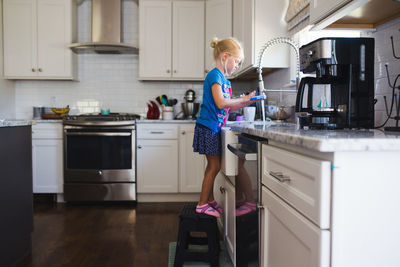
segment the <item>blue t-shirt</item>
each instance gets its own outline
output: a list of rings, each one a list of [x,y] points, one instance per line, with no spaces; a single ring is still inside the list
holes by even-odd
[[[213,97],[211,88],[213,84],[217,83],[221,86],[222,92],[224,98],[231,98],[232,90],[230,81],[226,79],[226,78],[218,68],[213,68],[207,75],[204,82],[203,89],[203,100],[201,106],[200,115],[196,122],[205,126],[215,132],[219,132],[222,126],[224,126],[227,120],[229,112],[229,108],[219,109],[216,105]]]

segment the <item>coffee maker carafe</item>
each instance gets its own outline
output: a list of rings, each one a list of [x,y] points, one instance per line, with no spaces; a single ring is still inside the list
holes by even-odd
[[[306,126],[311,128],[322,129],[365,128],[374,128],[374,38],[321,38],[301,47],[300,50],[300,66],[301,70],[304,74],[313,73],[316,77],[305,77],[301,79],[298,90],[296,101],[296,111],[298,115],[307,114]]]

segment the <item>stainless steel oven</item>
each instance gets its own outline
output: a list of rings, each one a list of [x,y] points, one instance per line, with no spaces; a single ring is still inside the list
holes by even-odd
[[[82,116],[68,117],[64,119],[64,200],[69,201],[136,201],[136,159],[135,146],[136,142],[135,127],[135,121],[132,117],[104,116],[87,116]]]

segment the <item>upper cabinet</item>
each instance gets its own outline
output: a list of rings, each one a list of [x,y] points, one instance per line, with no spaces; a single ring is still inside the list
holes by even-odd
[[[4,56],[4,76],[8,79],[59,79],[68,80],[76,78],[75,63],[76,58],[68,47],[74,40],[76,15],[76,9],[75,2],[70,0],[3,0]]]
[[[259,52],[264,44],[271,39],[278,37],[284,37],[288,35],[286,23],[283,18],[287,8],[287,1],[273,0],[268,1],[262,0],[233,0],[233,35],[243,44],[245,57],[242,67],[235,76],[242,75],[257,66],[257,60]],[[265,53],[263,58],[262,67],[267,69],[276,68],[285,68],[289,67],[289,46],[285,44],[271,46]]]
[[[373,29],[387,22],[400,17],[400,4],[398,1],[388,0],[382,0],[356,1],[355,0],[346,2],[347,4],[336,9],[332,9],[334,13],[325,13],[324,17],[323,15],[318,23],[318,6],[311,6],[310,14],[315,18],[313,23],[316,23],[314,29],[320,29],[325,27],[334,28],[360,28]],[[325,1],[326,2],[333,2],[331,1]]]
[[[139,5],[139,79],[144,80],[202,80],[204,76],[204,11],[205,13],[204,1],[164,1],[140,0]]]
[[[214,68],[215,64],[213,56],[213,50],[210,46],[211,40],[214,38],[222,39],[227,38],[232,36],[232,0],[206,0],[205,4],[206,6],[206,13],[205,30],[206,34],[205,49],[205,75],[212,69]]]

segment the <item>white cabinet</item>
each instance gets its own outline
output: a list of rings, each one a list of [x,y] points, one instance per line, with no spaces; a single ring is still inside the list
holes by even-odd
[[[11,79],[74,79],[76,73],[75,68],[75,56],[67,46],[73,42],[76,7],[74,1],[66,0],[3,0],[4,57],[4,77]]]
[[[178,192],[178,150],[177,129],[176,125],[146,124],[139,124],[137,128],[137,181],[138,193],[174,193]]]
[[[287,7],[286,1],[276,0],[269,1],[259,0],[233,0],[233,36],[239,40],[243,44],[245,56],[242,68],[238,72],[236,76],[248,71],[256,66],[258,55],[263,45],[272,38],[288,36],[287,27],[283,19],[283,14],[285,14]],[[289,67],[289,47],[284,44],[282,45],[276,45],[271,47],[265,52],[262,64],[262,68],[285,68]]]
[[[205,156],[194,152],[192,147],[194,134],[194,124],[183,125],[183,124],[179,126],[179,192],[200,192],[204,176]]]
[[[262,150],[262,183],[296,209],[301,211],[305,216],[323,229],[328,229],[330,226],[330,207],[331,177],[331,165],[329,161],[319,160],[271,146],[263,145]]]
[[[226,177],[224,185],[224,193],[225,197],[223,209],[224,211],[223,215],[224,223],[224,238],[226,246],[227,251],[229,255],[232,260],[232,262],[236,262],[235,256],[236,244],[236,206],[235,189],[234,185]]]
[[[63,193],[63,150],[62,127],[61,123],[38,123],[32,126],[32,157],[33,179],[33,193]]]
[[[139,6],[139,79],[146,80],[183,80],[201,80],[204,76],[204,1],[165,1],[141,0]]]
[[[147,123],[141,123],[137,125],[137,177],[138,193],[196,193],[200,192],[205,168],[205,156],[193,152],[192,146],[194,131],[194,124],[179,124],[157,123],[145,124]]]
[[[232,36],[232,0],[206,0],[205,4],[206,6],[205,17],[206,15],[205,24],[205,74],[206,74],[215,67],[215,64],[213,56],[213,50],[210,46],[211,40],[216,37],[219,39],[227,38]]]
[[[316,30],[322,29],[338,20],[339,19],[348,14],[352,11],[370,1],[371,0],[311,0],[310,5],[310,24],[317,24],[312,28]]]
[[[264,208],[261,213],[261,227],[262,253],[261,266],[267,267],[280,266],[296,266],[319,267],[326,267],[330,266],[330,232],[327,230],[322,230],[311,222],[269,190],[263,186],[262,189],[262,200],[264,204]]]
[[[170,1],[147,1],[141,0],[139,4],[139,78],[171,78],[172,40],[172,9]]]
[[[261,231],[262,261],[266,267],[271,266],[306,266],[315,267],[330,266],[330,221],[331,175],[330,162],[316,159],[269,145],[263,144],[262,149],[261,177],[262,181],[262,203],[264,207],[261,216]]]
[[[137,177],[138,193],[166,193],[164,192],[172,193],[177,192],[178,184],[178,159],[177,140],[164,140],[160,139],[150,140],[137,139]]]
[[[269,145],[262,145],[262,204],[265,208],[262,212],[262,225],[261,241],[264,267],[285,266],[325,266],[336,267],[359,266],[386,266],[395,267],[400,266],[400,258],[396,249],[400,244],[400,233],[398,229],[400,222],[400,216],[397,212],[400,199],[398,189],[400,185],[398,171],[398,160],[400,152],[395,150],[358,150],[323,152],[280,143],[269,140]],[[349,144],[355,140],[349,139]]]

